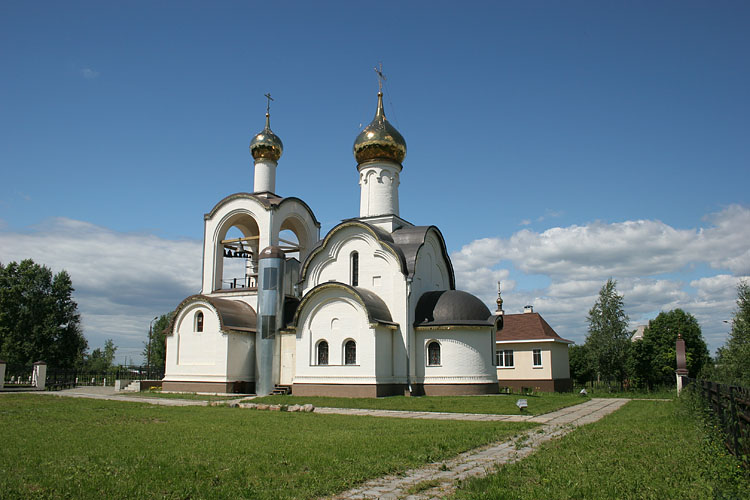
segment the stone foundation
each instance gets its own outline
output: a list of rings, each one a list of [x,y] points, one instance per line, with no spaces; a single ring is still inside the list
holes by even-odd
[[[499,391],[499,385],[496,383],[488,383],[484,384],[415,384],[412,386],[413,396],[418,396],[422,395],[431,396],[447,396],[470,395],[476,395],[497,394]]]
[[[517,392],[522,390],[522,388],[531,388],[537,392],[571,392],[573,389],[572,379],[569,378],[565,379],[557,379],[537,380],[533,379],[525,380],[499,380],[499,387],[510,387],[512,390]]]
[[[316,396],[339,397],[353,397],[357,398],[378,397],[397,395],[403,395],[406,389],[405,385],[401,384],[301,384],[297,383],[292,385],[292,395],[297,396]]]
[[[162,390],[166,392],[187,392],[226,393],[254,394],[255,390],[254,382],[245,381],[223,382],[178,381],[165,381],[162,382]]]

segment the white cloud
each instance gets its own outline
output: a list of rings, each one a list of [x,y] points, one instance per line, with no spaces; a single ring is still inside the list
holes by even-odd
[[[70,275],[75,289],[74,298],[78,302],[85,334],[92,348],[103,346],[105,339],[112,338],[118,347],[118,359],[124,361],[125,355],[139,361],[143,341],[147,339],[149,321],[155,316],[169,312],[184,298],[200,290],[202,243],[194,240],[169,240],[148,234],[122,233],[84,222],[57,217],[25,232],[0,231],[0,254],[4,263],[31,258],[37,263],[46,265],[56,272],[65,269]]]
[[[644,220],[607,223],[598,221],[583,225],[550,228],[542,232],[522,229],[508,238],[485,238],[473,241],[452,255],[458,287],[465,287],[491,305],[495,272],[507,273],[508,280],[521,284],[528,275],[540,275],[549,279],[549,285],[539,289],[504,290],[504,309],[510,313],[521,312],[524,305],[532,304],[562,336],[581,342],[586,334],[586,315],[596,299],[599,289],[609,276],[618,280],[618,291],[625,296],[625,305],[633,327],[652,319],[658,312],[680,307],[698,317],[711,350],[722,344],[728,330],[722,320],[731,316],[737,280],[750,274],[750,209],[736,204],[705,218],[706,227],[695,229],[678,229],[656,220]],[[699,278],[687,283],[666,275],[684,273],[700,266],[716,270],[716,275]]]
[[[80,70],[81,75],[86,79],[94,79],[99,77],[100,73],[97,71],[91,68],[84,68]]]

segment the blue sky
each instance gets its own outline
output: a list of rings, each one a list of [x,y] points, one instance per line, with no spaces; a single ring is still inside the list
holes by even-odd
[[[457,271],[457,285],[492,303],[495,280],[502,279],[507,312],[518,312],[529,302],[565,337],[583,342],[586,315],[606,278],[616,278],[634,327],[675,306],[697,315],[712,351],[723,343],[734,304],[736,280],[750,275],[750,57],[750,6],[745,2],[203,2],[4,2],[0,3],[0,262],[29,258],[72,274],[87,336],[93,348],[114,337],[121,357],[137,357],[149,321],[199,289],[202,215],[228,193],[252,190],[252,161],[247,148],[251,137],[263,127],[264,92],[273,94],[272,127],[286,145],[277,173],[277,193],[307,200],[326,231],[342,219],[357,215],[359,190],[351,146],[361,126],[373,118],[377,85],[372,67],[381,61],[386,75],[386,114],[409,144],[400,186],[401,215],[415,224],[437,224],[443,231]]]

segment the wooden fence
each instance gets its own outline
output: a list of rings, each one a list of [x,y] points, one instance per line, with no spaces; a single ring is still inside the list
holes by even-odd
[[[722,384],[714,382],[683,377],[684,380],[698,392],[716,417],[726,436],[726,445],[729,450],[746,464],[750,464],[750,388]]]

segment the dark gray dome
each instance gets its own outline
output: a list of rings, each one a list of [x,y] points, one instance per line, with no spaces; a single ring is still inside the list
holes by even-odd
[[[492,326],[495,320],[487,307],[480,299],[469,293],[458,290],[437,291],[425,292],[418,301],[415,313],[415,326],[440,326],[459,325]]]

